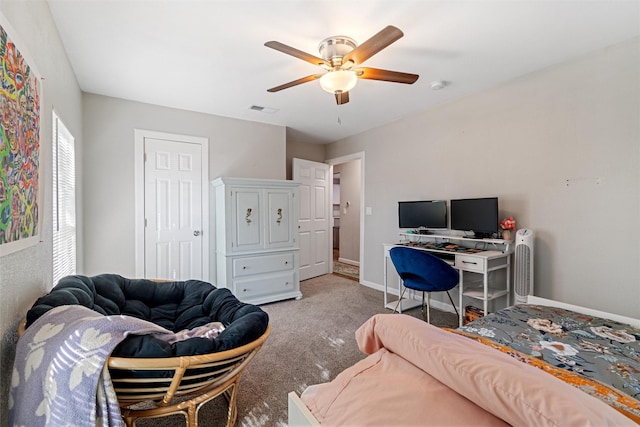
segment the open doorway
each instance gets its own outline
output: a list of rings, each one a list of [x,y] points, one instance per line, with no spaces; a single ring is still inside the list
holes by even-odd
[[[333,226],[332,252],[333,266],[333,273],[361,282],[361,234],[363,218],[363,161],[361,154],[357,154],[327,161],[333,166],[332,193],[331,207]]]

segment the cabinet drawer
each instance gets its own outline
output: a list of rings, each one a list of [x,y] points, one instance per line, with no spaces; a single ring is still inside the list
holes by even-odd
[[[284,253],[282,254],[277,254],[258,256],[238,258],[233,259],[233,277],[239,277],[289,270],[293,270],[294,258],[293,253]]]
[[[295,272],[291,271],[285,273],[272,275],[267,277],[262,276],[255,278],[241,279],[234,281],[235,294],[239,300],[244,301],[256,297],[294,291],[295,290]]]
[[[483,260],[480,258],[466,255],[456,254],[455,263],[455,267],[462,270],[483,273],[484,269],[483,264]]]

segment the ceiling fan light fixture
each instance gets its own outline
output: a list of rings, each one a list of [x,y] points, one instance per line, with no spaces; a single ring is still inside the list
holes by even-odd
[[[402,37],[403,33],[399,28],[389,25],[359,45],[351,38],[343,36],[333,36],[322,41],[319,46],[320,57],[313,55],[276,41],[267,41],[265,46],[297,58],[312,64],[321,66],[325,71],[321,73],[309,75],[266,90],[271,93],[312,81],[319,80],[321,86],[324,91],[334,94],[337,105],[349,103],[349,91],[354,88],[359,79],[374,80],[408,84],[413,84],[419,77],[418,75],[374,68],[361,67],[361,64]]]
[[[331,71],[323,75],[320,79],[320,84],[323,90],[333,94],[339,91],[344,92],[350,91],[357,84],[357,77],[355,71],[349,70],[334,70],[336,71]]]

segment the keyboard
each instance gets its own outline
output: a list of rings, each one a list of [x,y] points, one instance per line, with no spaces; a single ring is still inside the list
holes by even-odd
[[[455,253],[453,252],[428,252],[435,256],[441,259],[446,260],[455,260]]]
[[[407,242],[405,243],[401,243],[402,245],[407,246],[427,249],[441,251],[451,252],[451,254],[442,254],[444,255],[448,255],[455,258],[455,253],[465,253],[469,254],[473,253],[482,252],[482,249],[471,248],[459,245],[454,243],[448,242]]]
[[[446,262],[448,264],[453,266],[455,263],[455,253],[453,252],[428,252],[431,254]]]

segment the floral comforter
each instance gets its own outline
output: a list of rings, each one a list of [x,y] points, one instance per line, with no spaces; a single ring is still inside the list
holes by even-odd
[[[629,325],[553,307],[530,305],[517,305],[499,311],[474,321],[454,331],[475,339],[520,359],[524,362],[544,370],[592,395],[604,400],[635,421],[640,423],[640,330]]]

